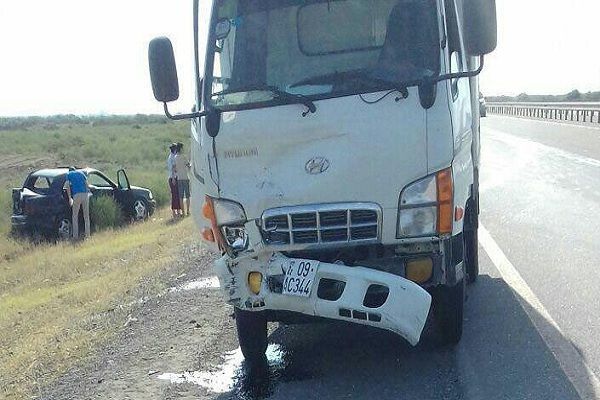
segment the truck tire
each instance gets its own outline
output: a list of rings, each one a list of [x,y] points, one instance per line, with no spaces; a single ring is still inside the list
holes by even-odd
[[[234,312],[240,348],[247,362],[251,365],[258,365],[264,363],[267,344],[267,321],[264,312],[255,312],[245,311],[235,307]]]
[[[471,284],[476,282],[479,275],[478,252],[478,231],[477,227],[474,227],[464,231],[464,252],[465,250],[464,259],[467,283]]]
[[[465,297],[465,279],[463,279],[453,287],[444,286],[437,288],[434,298],[434,309],[435,317],[439,327],[443,344],[448,345],[455,345],[459,343],[462,337],[463,325],[463,317]]]

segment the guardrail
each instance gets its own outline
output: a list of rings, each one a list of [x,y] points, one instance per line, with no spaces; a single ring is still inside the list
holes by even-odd
[[[519,102],[491,102],[486,105],[487,112],[492,114],[528,118],[561,121],[567,121],[600,124],[600,103],[541,103]]]

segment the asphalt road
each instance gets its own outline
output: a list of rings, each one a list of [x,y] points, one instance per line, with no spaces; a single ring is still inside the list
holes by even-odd
[[[600,249],[594,238],[600,227],[600,129],[509,118],[489,117],[482,122],[482,170],[481,199],[483,232],[480,236],[481,279],[469,288],[463,340],[455,349],[439,348],[433,332],[427,332],[418,348],[410,348],[388,333],[337,325],[281,327],[270,336],[271,343],[279,344],[285,361],[272,362],[270,399],[368,398],[387,399],[558,399],[600,398],[597,377],[600,373],[600,269],[597,265]],[[219,398],[229,398],[233,394],[225,393]]]

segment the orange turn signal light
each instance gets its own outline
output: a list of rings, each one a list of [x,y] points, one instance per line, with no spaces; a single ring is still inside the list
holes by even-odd
[[[438,172],[436,176],[437,188],[438,215],[437,228],[438,234],[445,234],[452,233],[454,215],[453,204],[453,187],[452,172],[451,167],[442,171]]]
[[[204,228],[202,231],[202,238],[206,241],[211,242],[215,242],[215,238],[212,229],[208,228]]]
[[[219,249],[223,251],[225,248],[225,241],[219,229],[216,218],[213,199],[207,195],[205,197],[205,201],[202,208],[202,214],[206,219],[210,221],[211,228],[206,228],[202,231],[202,235],[203,239],[212,242],[216,242],[219,247]]]

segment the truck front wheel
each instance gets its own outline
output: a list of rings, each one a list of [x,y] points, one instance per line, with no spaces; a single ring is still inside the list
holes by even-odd
[[[474,202],[470,201],[465,213],[466,215],[465,224],[463,233],[464,247],[464,261],[467,283],[470,284],[476,282],[479,274],[478,251],[478,216]]]
[[[479,274],[478,253],[478,231],[477,227],[464,231],[464,252],[465,250],[464,258],[467,282],[470,284],[476,282]]]
[[[255,312],[245,311],[235,307],[234,311],[239,343],[242,352],[247,362],[251,364],[257,365],[264,361],[267,344],[267,321],[264,312]]]
[[[437,288],[433,296],[435,317],[439,327],[442,338],[443,344],[455,345],[461,340],[463,328],[463,318],[465,295],[465,279],[463,279],[452,287],[444,286]]]

